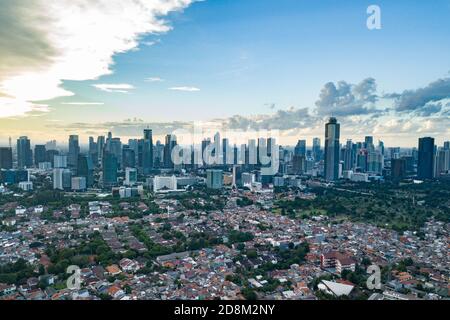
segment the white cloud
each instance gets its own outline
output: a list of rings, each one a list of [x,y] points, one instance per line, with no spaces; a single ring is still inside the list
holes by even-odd
[[[200,89],[196,87],[185,86],[182,86],[178,87],[172,87],[168,90],[177,91],[193,92],[197,92],[201,90]]]
[[[150,78],[146,78],[145,81],[148,82],[162,82],[165,80],[159,77],[148,77]]]
[[[68,102],[66,103],[62,103],[62,105],[66,105],[83,106],[100,105],[104,105],[104,103],[100,102]]]
[[[36,108],[32,101],[49,100],[57,97],[74,95],[61,87],[64,80],[80,81],[97,79],[101,76],[113,73],[110,68],[113,63],[113,55],[137,48],[140,37],[145,34],[167,32],[170,28],[162,17],[175,10],[180,10],[191,4],[194,0],[38,0],[32,2],[24,0],[3,1],[0,16],[0,96],[0,118],[23,114]]]
[[[127,93],[135,87],[129,84],[94,84],[92,86],[102,91],[109,92],[123,93]]]

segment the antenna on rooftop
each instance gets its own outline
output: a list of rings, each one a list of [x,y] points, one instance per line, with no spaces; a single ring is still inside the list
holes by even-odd
[[[12,139],[10,135],[9,140],[9,148],[12,148]]]

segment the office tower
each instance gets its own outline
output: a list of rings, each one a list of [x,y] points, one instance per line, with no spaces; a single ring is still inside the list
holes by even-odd
[[[331,117],[325,127],[325,154],[324,173],[325,179],[329,181],[333,181],[338,180],[339,176],[339,153],[340,125],[335,117]]]
[[[313,138],[313,147],[312,152],[313,150],[313,156],[315,161],[320,161],[322,158],[321,142],[320,138]]]
[[[384,142],[380,140],[378,146],[378,148],[380,152],[383,156],[385,155],[385,151]]]
[[[46,162],[50,162],[52,167],[54,167],[54,157],[55,155],[59,155],[59,151],[57,150],[48,150],[47,148],[46,153]]]
[[[206,182],[208,190],[209,189],[221,189],[223,185],[223,172],[222,170],[212,169],[208,169],[207,172],[207,177]]]
[[[12,147],[1,147],[0,150],[0,169],[12,169],[13,167]]]
[[[71,171],[70,169],[59,168],[55,168],[54,170],[53,168],[53,187],[54,189],[65,190],[70,190],[71,188],[71,180],[72,176]]]
[[[70,169],[76,169],[77,166],[78,156],[80,152],[79,142],[79,138],[78,135],[70,135],[69,138],[69,144],[68,159],[67,157],[68,163],[67,162],[68,166]]]
[[[402,158],[400,159],[392,159],[391,162],[391,178],[394,180],[398,180],[404,178],[406,175],[406,160]]]
[[[35,145],[34,152],[35,165],[37,166],[40,164],[38,163],[46,162],[46,146],[44,145]]]
[[[306,140],[298,140],[297,144],[294,150],[294,155],[301,156],[305,156],[306,158]]]
[[[67,156],[65,155],[54,155],[53,166],[55,168],[67,168]]]
[[[421,179],[432,179],[434,170],[434,138],[429,137],[419,138],[418,162],[418,171],[417,176]]]
[[[145,174],[149,174],[153,169],[153,143],[152,130],[150,129],[145,129],[144,132],[144,139],[142,143],[143,143],[142,159],[143,163],[142,162],[143,172]]]
[[[131,186],[137,183],[137,170],[134,168],[127,167],[125,170],[125,185]]]
[[[442,148],[437,152],[436,157],[436,176],[437,176],[450,170],[450,150],[448,149]]]
[[[384,159],[381,153],[377,151],[373,151],[368,153],[367,162],[367,171],[370,173],[377,174],[381,174],[382,172]]]
[[[352,140],[348,139],[346,145],[344,149],[344,153],[342,158],[344,162],[343,170],[347,170],[345,171],[352,170],[354,165],[353,145]]]
[[[264,138],[258,138],[257,151],[257,164],[260,165],[262,164],[262,158],[267,155],[267,140]]]
[[[118,162],[116,157],[113,153],[105,151],[103,155],[103,159],[102,170],[103,175],[102,180],[103,178],[103,187],[105,188],[109,188],[117,185],[117,180]]]
[[[76,192],[83,191],[84,191],[87,189],[87,185],[86,178],[84,177],[72,177],[71,180],[71,189]]]
[[[231,147],[229,143],[229,139],[225,138],[223,138],[222,141],[222,163],[225,165],[232,165],[234,162],[234,156],[233,151],[234,153],[234,148]]]
[[[32,159],[32,153],[30,145],[30,140],[25,136],[21,137],[17,140],[17,150],[18,168],[22,169],[23,168],[31,167],[33,162]]]
[[[445,150],[450,150],[450,141],[445,141],[443,147]]]
[[[373,150],[374,149],[373,138],[372,136],[367,136],[366,135],[364,144],[365,150],[366,148],[369,152]]]
[[[242,187],[242,167],[238,165],[234,165],[233,168],[232,174],[233,174],[232,178],[233,182],[232,181],[233,186],[240,187]]]
[[[172,158],[172,151],[173,149],[177,144],[176,136],[172,134],[168,134],[165,139],[164,154],[164,167],[167,168],[173,169],[174,166]]]
[[[103,136],[98,136],[97,139],[97,149],[98,165],[100,166],[102,165],[103,153],[105,145],[105,137]]]
[[[97,144],[94,139],[94,137],[89,137],[89,147],[88,152],[93,164],[97,164],[98,162],[98,148]]]
[[[45,146],[46,150],[57,150],[57,145],[56,140],[52,140],[47,142],[46,142]]]
[[[293,173],[296,174],[301,174],[305,173],[306,169],[306,157],[303,155],[294,155],[292,159],[292,163]]]
[[[123,168],[132,168],[136,167],[136,160],[135,151],[132,149],[131,149],[129,145],[124,145],[122,151],[122,164]]]
[[[358,152],[356,159],[356,163],[357,171],[362,172],[364,172],[363,173],[368,171],[368,151],[365,149],[360,149]]]
[[[394,148],[389,148],[390,152],[390,158],[392,159],[396,159],[400,158],[400,147],[392,147]]]
[[[121,167],[122,157],[122,144],[120,138],[113,138],[111,137],[111,133],[108,133],[108,138],[105,145],[105,151],[114,155],[118,163],[119,168]]]
[[[85,154],[81,154],[78,156],[77,167],[77,177],[83,177],[85,178],[86,186],[91,188],[94,183],[94,168],[92,160],[90,156]]]
[[[248,167],[251,168],[255,168],[253,167],[257,164],[258,158],[257,153],[258,153],[256,144],[256,140],[252,139],[250,139],[247,146],[245,160],[246,158],[246,165],[250,166]]]

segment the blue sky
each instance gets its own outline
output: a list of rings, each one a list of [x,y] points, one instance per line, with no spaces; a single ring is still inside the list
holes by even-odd
[[[358,1],[248,0],[208,0],[185,5],[184,10],[175,10],[163,17],[173,29],[168,32],[140,34],[138,48],[112,55],[111,74],[101,75],[95,80],[87,78],[81,81],[63,80],[62,88],[75,95],[55,98],[42,102],[49,106],[42,118],[63,123],[84,122],[90,123],[115,122],[137,117],[147,122],[208,120],[218,118],[225,119],[234,115],[245,116],[270,114],[291,108],[308,108],[314,114],[320,92],[326,83],[344,81],[350,84],[356,84],[368,78],[376,79],[377,94],[395,93],[422,88],[439,79],[447,79],[450,69],[450,0],[420,1]],[[366,8],[373,3],[381,7],[382,30],[368,30],[366,26]],[[96,84],[129,84],[135,88],[126,93],[102,91],[92,86]],[[195,91],[168,90],[175,87],[189,87],[199,89]],[[78,102],[95,102],[103,105],[67,105]],[[164,81],[145,82],[148,77],[160,78]],[[385,102],[381,98],[377,104]]]

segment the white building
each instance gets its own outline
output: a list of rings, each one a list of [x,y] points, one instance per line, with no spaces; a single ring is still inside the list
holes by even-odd
[[[136,184],[137,180],[137,170],[134,168],[127,167],[125,170],[125,180],[124,184],[128,186],[132,186],[132,185]]]
[[[56,189],[62,190],[71,188],[71,171],[68,169],[60,168],[56,168],[54,169],[53,170],[53,188]]]
[[[369,182],[369,174],[365,173],[353,173],[351,180],[355,182]]]
[[[177,190],[177,180],[174,174],[171,176],[155,176],[153,180],[153,192],[157,192],[161,190],[167,190],[172,191]]]
[[[243,186],[249,187],[256,181],[255,174],[251,173],[242,173],[242,180]]]
[[[72,177],[71,182],[71,187],[73,191],[82,191],[86,190],[87,186],[86,179],[85,177]]]
[[[24,191],[32,191],[33,189],[33,182],[26,181],[28,182],[19,182],[19,188],[23,190]]]
[[[52,169],[52,167],[51,162],[40,162],[38,165],[40,170],[47,171]]]

